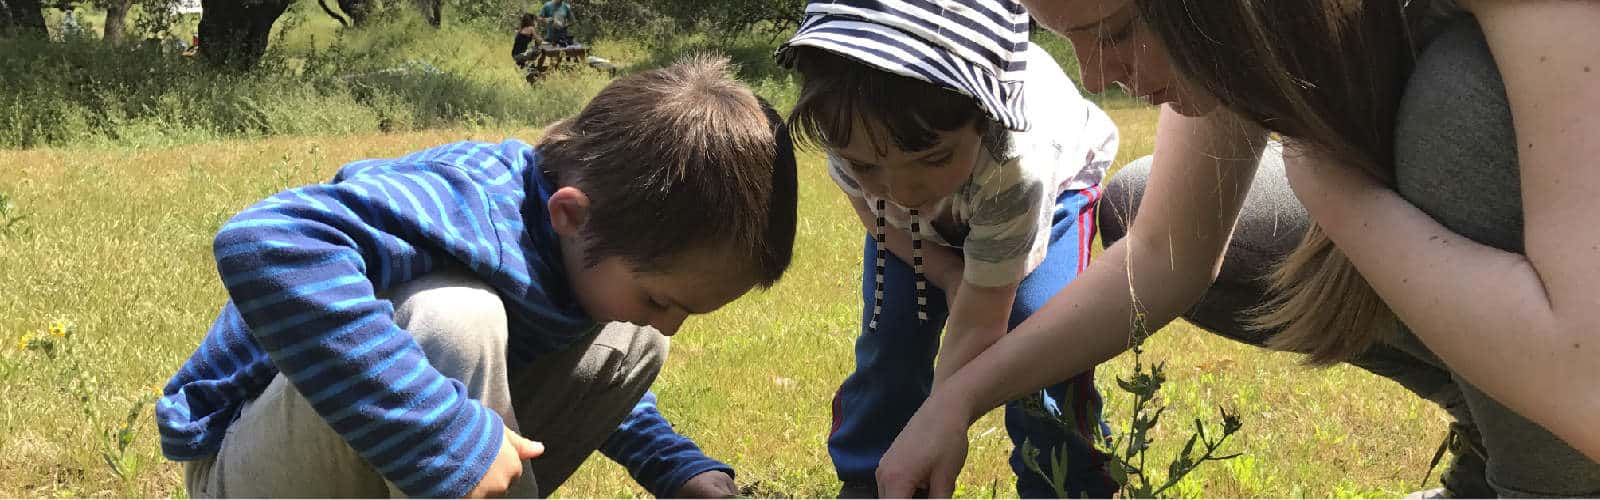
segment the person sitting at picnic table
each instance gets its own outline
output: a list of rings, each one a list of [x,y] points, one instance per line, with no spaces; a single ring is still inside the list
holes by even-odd
[[[574,20],[573,12],[570,4],[565,0],[552,0],[543,4],[538,16],[545,24],[545,41],[560,47],[572,45],[574,41],[569,31],[570,27]]]
[[[529,63],[537,54],[537,48],[544,43],[539,34],[538,25],[539,21],[538,17],[530,13],[524,13],[521,17],[513,43],[512,53],[513,59],[519,68],[526,68]]]

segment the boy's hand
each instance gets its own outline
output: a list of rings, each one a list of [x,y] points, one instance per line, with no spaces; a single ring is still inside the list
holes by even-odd
[[[690,479],[680,487],[675,496],[679,498],[733,498],[739,495],[738,489],[732,477],[723,471],[715,470],[699,474]]]
[[[477,485],[464,496],[468,498],[485,498],[502,496],[513,482],[520,478],[523,472],[522,460],[538,457],[544,452],[544,446],[540,443],[526,439],[509,428],[506,427],[499,453],[487,472]]]

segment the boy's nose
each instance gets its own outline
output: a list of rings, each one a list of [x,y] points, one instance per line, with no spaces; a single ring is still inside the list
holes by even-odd
[[[888,189],[887,196],[890,200],[901,207],[910,208],[918,208],[925,202],[924,189],[917,185],[906,185],[894,186]]]
[[[666,336],[673,336],[679,329],[687,316],[686,312],[676,311],[669,311],[663,313],[651,322],[651,326],[655,328]]]

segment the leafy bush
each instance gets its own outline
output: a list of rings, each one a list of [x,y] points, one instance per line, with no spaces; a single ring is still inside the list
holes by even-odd
[[[21,148],[87,143],[146,145],[220,138],[429,128],[462,125],[503,126],[536,126],[574,112],[608,81],[605,75],[591,70],[557,73],[530,87],[509,60],[509,38],[464,26],[427,29],[416,20],[403,18],[332,37],[291,42],[294,33],[284,33],[260,68],[245,74],[216,73],[187,57],[151,46],[112,48],[92,39],[55,43],[34,39],[0,39],[0,53],[13,54],[0,60],[0,102],[0,147]]]

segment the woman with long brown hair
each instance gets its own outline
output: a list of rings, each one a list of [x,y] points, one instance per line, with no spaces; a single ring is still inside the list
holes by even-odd
[[[1348,362],[1390,378],[1445,407],[1455,419],[1457,461],[1441,493],[1457,496],[1600,496],[1600,334],[1600,224],[1600,37],[1600,2],[1568,0],[1033,0],[1024,2],[1040,24],[1073,40],[1090,92],[1112,83],[1163,107],[1154,154],[1116,176],[1106,199],[1123,218],[1102,219],[1108,250],[1042,310],[938,386],[884,457],[878,473],[881,494],[901,498],[920,486],[947,497],[965,458],[967,425],[999,403],[1106,360],[1181,314],[1217,333],[1277,349],[1304,353],[1313,366]],[[1268,146],[1268,132],[1277,132],[1284,144]]]

